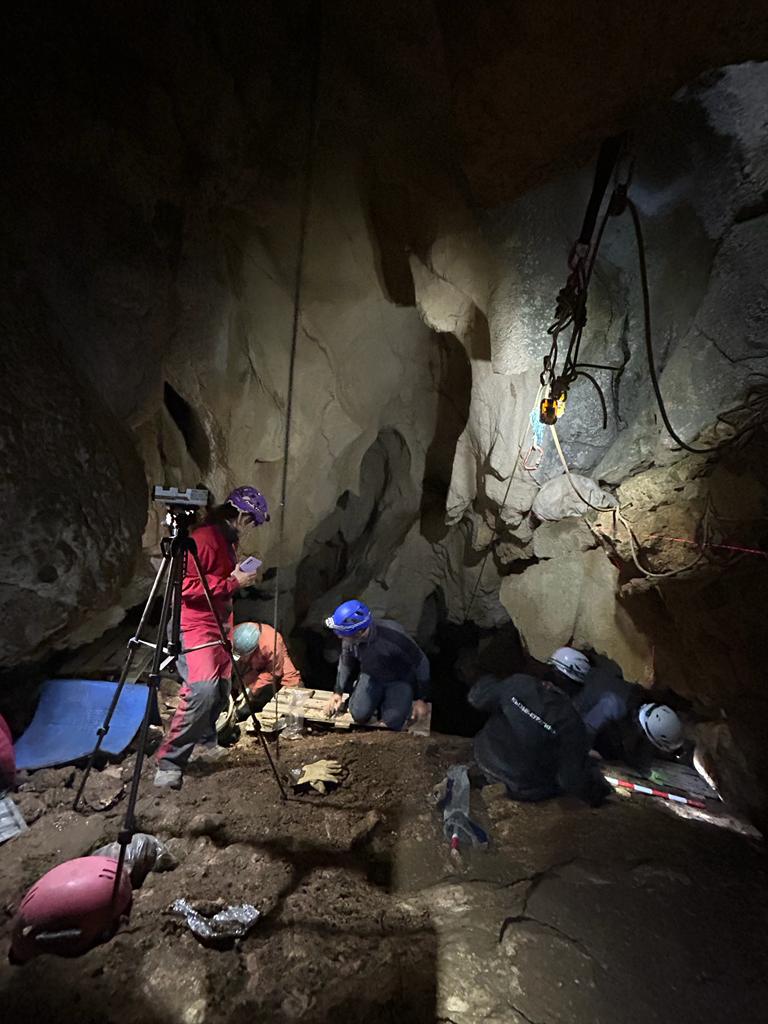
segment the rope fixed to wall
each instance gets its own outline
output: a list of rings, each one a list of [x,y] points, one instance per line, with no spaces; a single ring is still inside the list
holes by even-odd
[[[279,517],[273,617],[275,634],[273,652],[272,695],[275,702],[275,721],[279,722],[279,693],[276,676],[277,640],[280,623],[280,575],[284,546],[290,448],[297,348],[300,323],[306,244],[311,206],[318,117],[318,104],[322,41],[322,4],[317,0],[310,0],[308,18],[310,56],[309,60],[308,117],[306,144],[303,166],[297,249],[293,288],[293,308],[286,405]],[[276,733],[276,753],[279,758],[279,728]]]

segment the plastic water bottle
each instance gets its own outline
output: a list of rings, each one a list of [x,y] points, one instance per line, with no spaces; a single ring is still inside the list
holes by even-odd
[[[484,832],[471,821],[470,814],[470,785],[466,765],[453,765],[447,771],[448,787],[443,813],[444,836],[450,842],[450,851],[452,859],[460,863],[461,859],[461,844],[483,847],[487,846],[488,840]]]
[[[282,738],[288,740],[295,740],[301,738],[304,724],[304,713],[306,698],[307,696],[305,691],[293,691],[290,696],[286,716],[286,725],[282,733]]]

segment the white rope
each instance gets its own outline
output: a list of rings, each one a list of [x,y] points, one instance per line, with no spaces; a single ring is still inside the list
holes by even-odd
[[[676,569],[660,572],[649,570],[640,563],[633,532],[630,524],[618,506],[596,506],[589,501],[579,492],[568,465],[554,423],[550,428],[557,451],[570,484],[578,498],[588,507],[599,512],[611,512],[614,516],[624,527],[627,532],[632,559],[637,569],[646,577],[652,579],[659,579],[677,576],[694,568],[704,557],[703,547],[696,559],[687,565]],[[709,505],[704,516],[705,535],[708,534]]]

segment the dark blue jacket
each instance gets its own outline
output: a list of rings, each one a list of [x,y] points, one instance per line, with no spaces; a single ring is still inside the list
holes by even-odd
[[[627,682],[623,677],[600,669],[592,669],[581,691],[573,700],[574,706],[584,722],[591,745],[607,760],[624,762],[643,775],[649,775],[656,750],[640,728],[638,718],[640,705],[649,699],[646,691],[637,684]]]
[[[378,681],[385,682],[401,681],[411,683],[414,689],[415,699],[431,701],[430,669],[428,660],[417,644],[398,623],[391,620],[373,620],[368,637],[361,641],[343,639],[335,689],[338,694],[348,692],[359,676],[365,674]]]
[[[588,756],[589,744],[584,726],[566,693],[552,683],[521,673],[502,680],[492,676],[483,676],[470,691],[467,699],[474,707],[491,713],[488,721],[475,738],[474,750],[477,764],[488,778],[505,783],[511,796],[524,800],[540,800],[562,793],[575,795],[594,805],[599,804],[611,789]]]

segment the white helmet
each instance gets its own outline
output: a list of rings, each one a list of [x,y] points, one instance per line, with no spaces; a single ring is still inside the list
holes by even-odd
[[[569,678],[580,683],[584,682],[591,669],[590,662],[584,654],[571,647],[561,647],[554,652],[548,660],[549,664],[553,666]]]
[[[641,706],[639,710],[639,722],[648,739],[658,748],[666,752],[673,752],[681,746],[683,741],[683,731],[682,724],[677,714],[667,705],[648,703]]]

